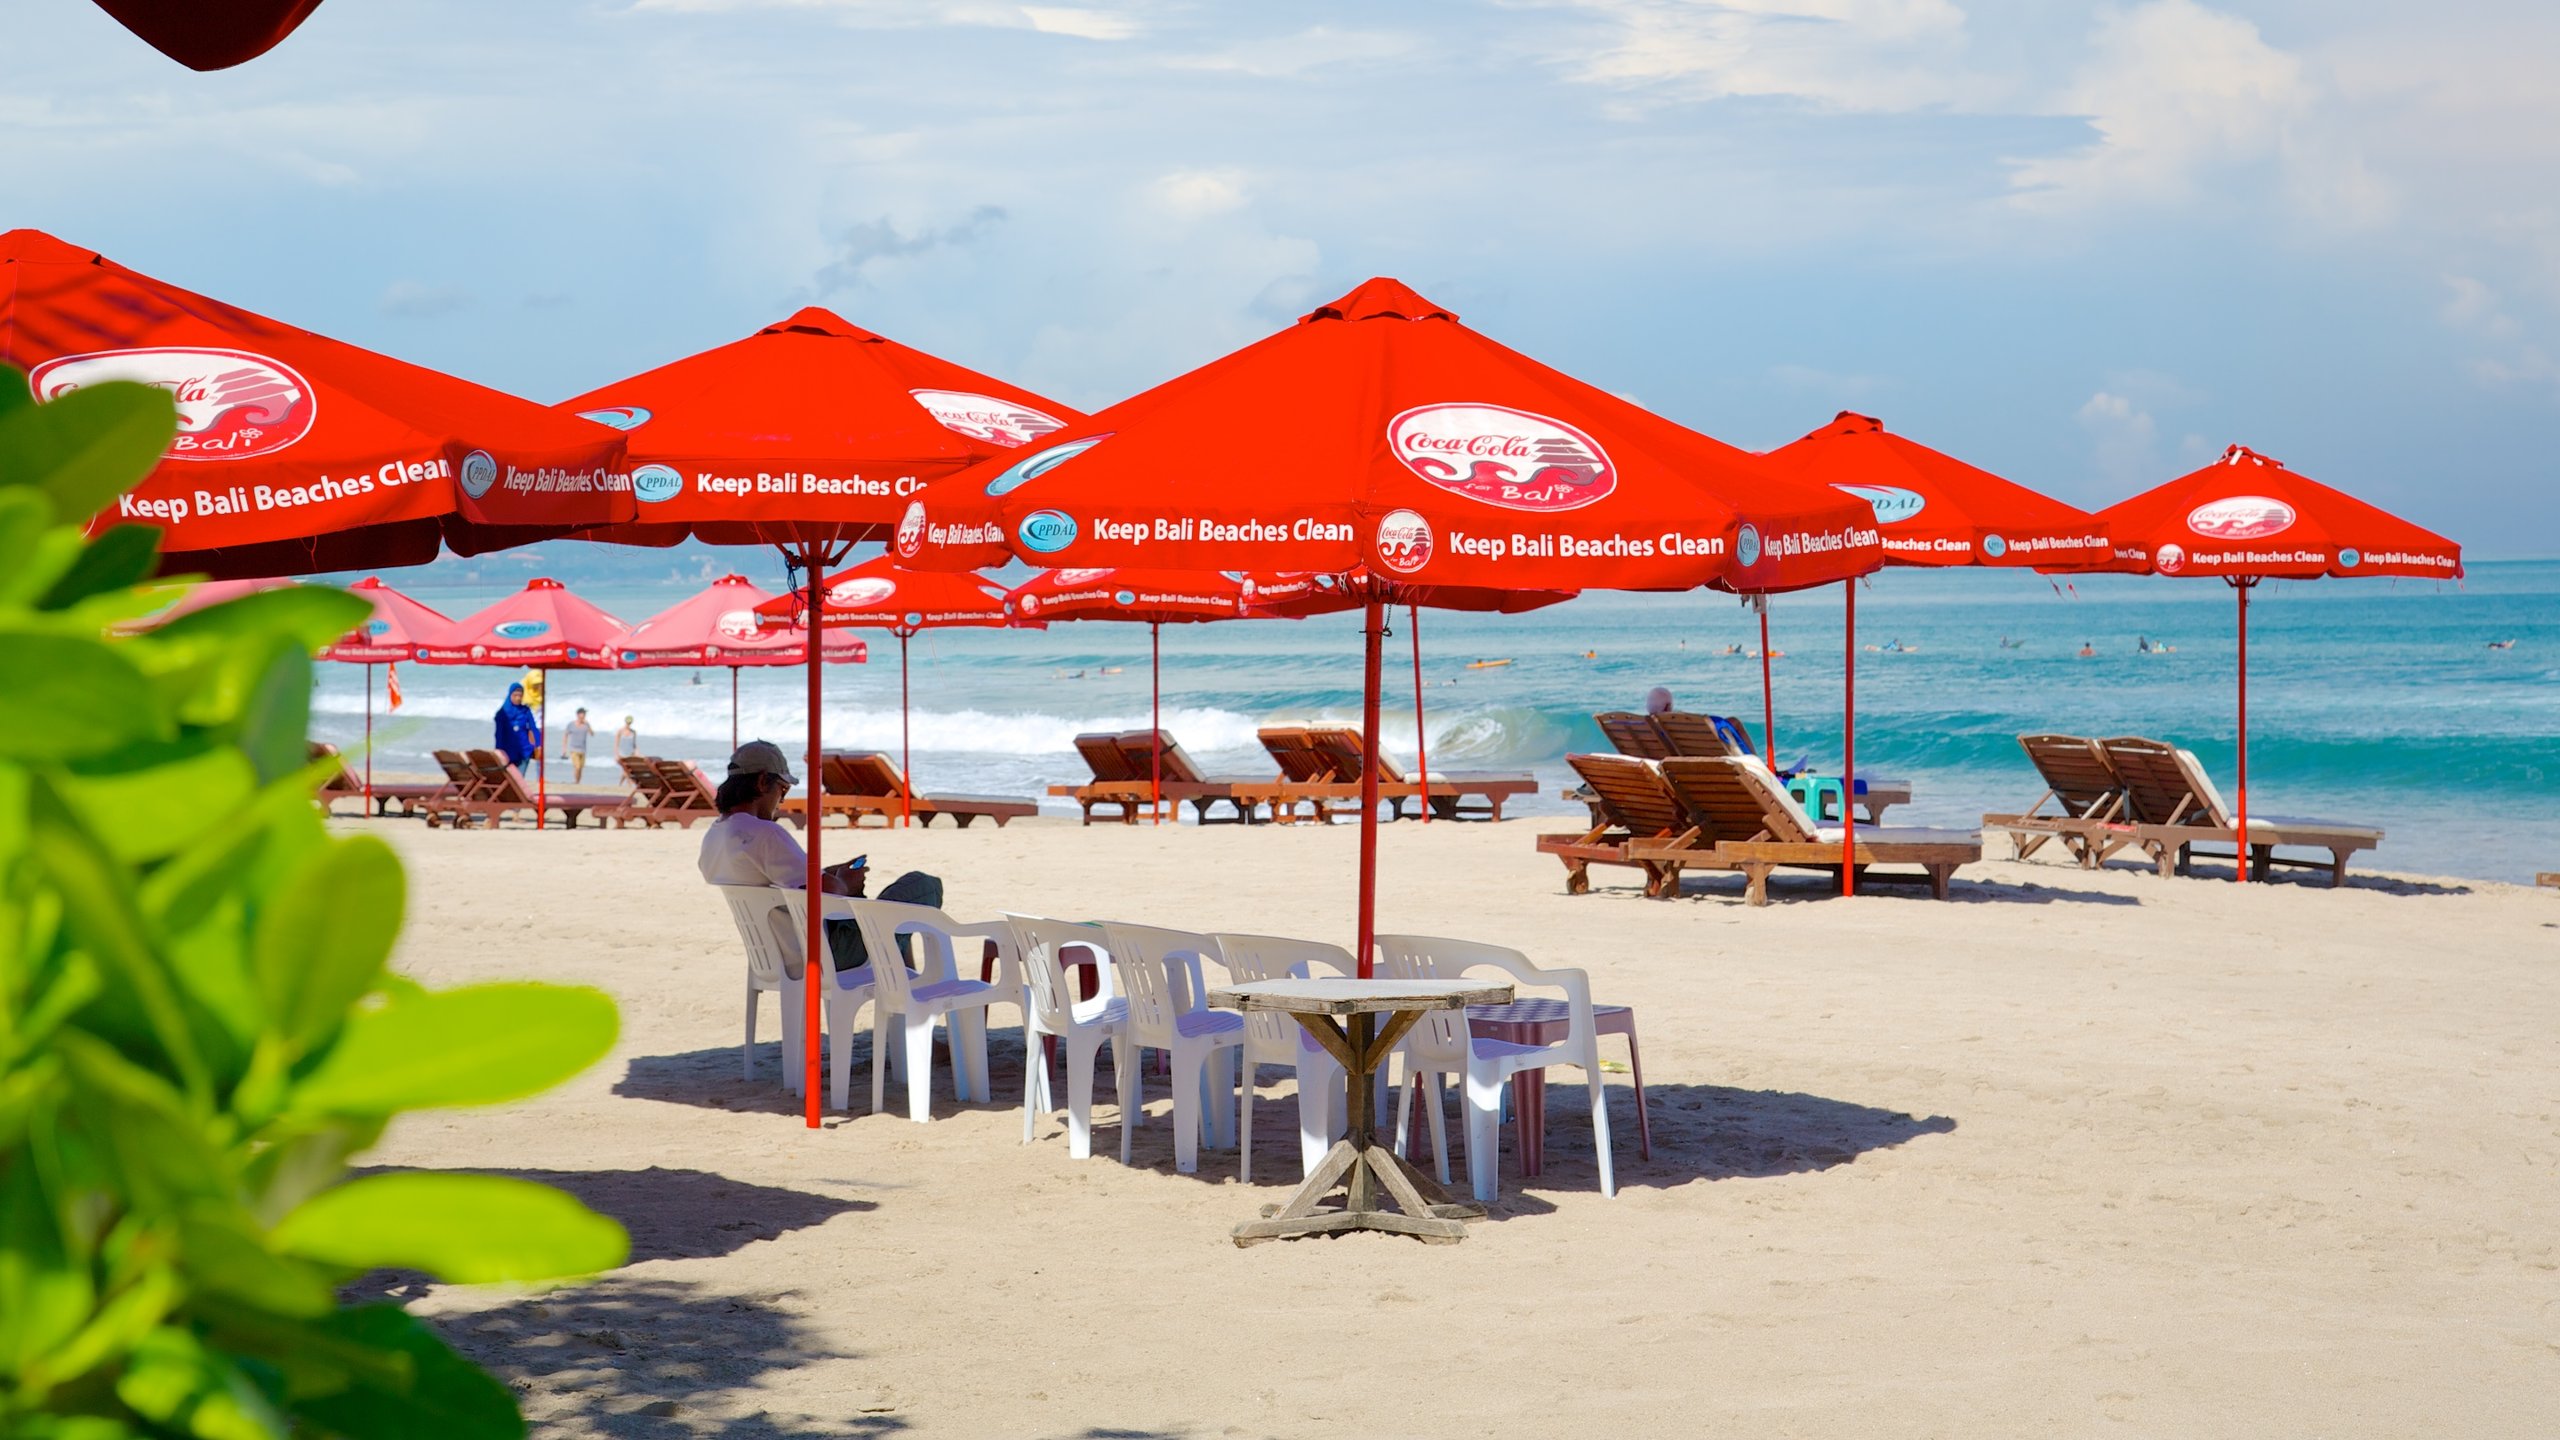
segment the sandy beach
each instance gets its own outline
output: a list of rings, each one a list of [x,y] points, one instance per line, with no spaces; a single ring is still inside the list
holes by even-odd
[[[458,833],[341,821],[392,837],[411,866],[413,905],[397,964],[430,985],[523,976],[603,986],[621,1003],[623,1036],[608,1060],[558,1092],[513,1109],[417,1116],[389,1135],[379,1164],[523,1173],[564,1185],[632,1227],[628,1267],[545,1295],[372,1279],[518,1385],[537,1433],[557,1435],[1424,1436],[1662,1435],[2545,1435],[2560,1406],[2560,895],[2486,883],[2361,876],[2340,892],[1998,862],[1967,869],[1947,904],[1912,889],[1817,901],[1818,876],[1776,881],[1773,907],[1746,909],[1738,876],[1693,876],[1677,903],[1643,900],[1624,871],[1574,899],[1530,837],[1555,821],[1385,829],[1380,928],[1483,938],[1592,972],[1597,998],[1637,1009],[1655,1153],[1638,1159],[1627,1076],[1610,1074],[1620,1196],[1601,1198],[1579,1088],[1551,1089],[1547,1173],[1524,1184],[1508,1152],[1495,1213],[1453,1248],[1375,1236],[1233,1248],[1227,1230],[1297,1182],[1289,1084],[1271,1071],[1251,1188],[1226,1151],[1177,1176],[1160,1082],[1133,1168],[1118,1165],[1112,1106],[1098,1099],[1095,1160],[1070,1161],[1058,1119],[1020,1145],[1022,1057],[1010,1007],[997,1011],[994,1105],[954,1105],[943,1067],[932,1124],[854,1113],[809,1133],[777,1084],[770,1003],[758,1080],[739,1078],[741,950],[728,916],[694,874],[699,832]],[[828,833],[830,855],[869,851],[875,876],[937,872],[963,920],[1005,909],[1344,940],[1351,929],[1356,829],[1088,829],[1042,819],[1000,830]]]

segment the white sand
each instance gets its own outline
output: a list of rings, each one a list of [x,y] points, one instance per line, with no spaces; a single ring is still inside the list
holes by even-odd
[[[1058,1121],[1019,1144],[1020,1045],[998,1031],[994,1107],[952,1104],[944,1066],[932,1125],[858,1114],[809,1133],[775,1084],[770,1003],[758,1081],[738,1077],[742,959],[730,921],[692,869],[698,833],[449,833],[393,822],[416,892],[400,965],[431,984],[530,976],[602,985],[622,1003],[623,1040],[597,1069],[536,1104],[416,1118],[390,1136],[384,1163],[529,1172],[566,1184],[633,1227],[633,1264],[548,1297],[395,1285],[469,1352],[517,1377],[541,1434],[1297,1435],[2548,1435],[2560,1410],[2560,895],[2482,883],[2364,881],[2340,892],[2000,863],[1969,869],[1944,905],[1912,892],[1817,900],[1815,876],[1777,882],[1780,905],[1745,909],[1736,877],[1695,877],[1678,903],[1617,891],[1568,899],[1529,822],[1387,829],[1381,927],[1484,938],[1592,971],[1599,998],[1637,1007],[1652,1105],[1654,1158],[1639,1160],[1624,1075],[1611,1075],[1621,1195],[1598,1196],[1587,1109],[1571,1084],[1552,1087],[1547,1173],[1524,1185],[1506,1150],[1502,1201],[1457,1247],[1370,1236],[1233,1248],[1226,1231],[1295,1184],[1294,1111],[1277,1071],[1257,1128],[1257,1185],[1238,1185],[1233,1152],[1206,1152],[1198,1176],[1173,1174],[1162,1083],[1130,1169],[1102,1099],[1095,1160],[1070,1161]],[[1347,940],[1355,830],[1080,828],[1050,821],[828,839],[831,853],[941,873],[962,919],[1011,909]]]

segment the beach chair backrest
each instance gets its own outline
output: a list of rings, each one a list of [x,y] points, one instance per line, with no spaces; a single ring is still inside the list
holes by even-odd
[[[1636,838],[1653,838],[1680,834],[1694,826],[1688,808],[1668,786],[1652,762],[1625,755],[1569,754],[1568,763],[1599,798],[1604,819]]]
[[[2123,803],[2123,783],[2099,743],[2086,737],[2055,734],[2035,734],[2018,736],[2019,742],[2065,816],[2082,819],[2111,819]]]
[[[1205,979],[1203,962],[1220,962],[1216,941],[1210,936],[1157,927],[1116,922],[1102,922],[1107,948],[1123,996],[1129,1001],[1131,1034],[1145,1044],[1168,1046],[1182,1015],[1200,1007]]]
[[[801,975],[801,929],[793,923],[788,899],[800,893],[768,886],[714,885],[726,902],[746,952],[750,978],[759,989],[776,989]]]
[[[495,751],[474,749],[465,753],[479,781],[481,798],[493,802],[531,806],[534,797],[526,787],[522,776],[509,761]]]
[[[1316,748],[1330,759],[1336,780],[1347,783],[1356,783],[1362,780],[1365,751],[1360,731],[1351,728],[1335,726],[1312,728],[1309,735]],[[1382,748],[1375,758],[1378,777],[1381,783],[1393,784],[1405,783],[1406,777]]]
[[[1028,1004],[1044,1028],[1055,1034],[1069,1027],[1076,1000],[1061,954],[1068,946],[1081,945],[1108,952],[1108,939],[1099,926],[1005,912],[1004,918],[1013,932],[1021,963]],[[1115,992],[1109,967],[1105,968],[1100,998],[1110,998]]]
[[[943,911],[935,907],[880,900],[833,897],[826,902],[830,912],[841,907],[860,927],[869,966],[882,1003],[893,1012],[909,1008],[909,995],[916,986],[961,977],[952,931],[960,927]],[[902,951],[897,941],[901,935],[917,937],[905,952],[917,969],[913,970],[898,961]]]
[[[435,750],[433,756],[459,794],[466,798],[475,797],[482,785],[482,777],[462,753],[454,750]]]
[[[884,752],[855,752],[827,756],[827,788],[834,793],[874,798],[895,799],[907,795],[907,783],[894,762]]]
[[[1725,738],[1719,733],[1713,717],[1693,712],[1665,711],[1649,717],[1674,755],[1686,757],[1722,757],[1733,753]]]
[[[666,794],[666,784],[658,768],[656,757],[625,756],[618,759],[619,766],[641,800],[647,803],[655,803],[663,800]]]
[[[1349,977],[1356,975],[1356,962],[1347,950],[1331,944],[1291,938],[1223,933],[1213,936],[1231,982],[1240,983],[1269,979]],[[1302,1031],[1291,1017],[1279,1011],[1253,1010],[1243,1012],[1250,1054],[1275,1057],[1295,1055]]]
[[[1677,757],[1660,763],[1662,779],[1689,808],[1712,843],[1722,843],[1769,838],[1787,840],[1812,838],[1810,833],[1796,833],[1797,828],[1780,814],[1774,816],[1769,798],[1742,773],[1742,766],[1758,766],[1759,761],[1724,757]]]
[[[659,802],[688,809],[716,810],[716,788],[687,761],[657,758],[653,763]]]
[[[1595,1022],[1587,972],[1572,968],[1542,969],[1517,950],[1467,940],[1403,934],[1378,935],[1377,974],[1398,979],[1455,979],[1490,970],[1520,985],[1564,990],[1568,1013],[1568,1035],[1553,1049],[1597,1078],[1598,1072]],[[1464,1009],[1427,1011],[1411,1032],[1408,1043],[1424,1063],[1463,1064],[1468,1055],[1470,1034]]]
[[[1593,719],[1603,735],[1620,755],[1650,760],[1661,760],[1675,753],[1648,716],[1633,712],[1606,712],[1594,715]]]
[[[2216,827],[2232,828],[2235,817],[2203,762],[2190,750],[2179,748],[2175,752],[2182,772],[2192,792],[2203,802],[2206,816]]]
[[[1332,759],[1316,748],[1306,728],[1297,726],[1262,727],[1257,733],[1258,739],[1280,768],[1282,779],[1297,782],[1330,782],[1334,777]]]
[[[2099,741],[2101,749],[2121,781],[2132,821],[2155,825],[2205,825],[2215,823],[2209,804],[2190,781],[2174,748],[2159,741],[2136,737],[2118,737]]]
[[[1101,782],[1127,781],[1138,777],[1132,771],[1122,741],[1124,737],[1116,734],[1093,732],[1074,736],[1073,745],[1086,762],[1094,780]]]
[[[1161,735],[1161,777],[1167,783],[1197,783],[1206,777],[1169,732],[1136,730],[1124,733],[1117,737],[1124,758],[1135,780],[1146,781],[1154,778],[1159,757],[1155,747]]]

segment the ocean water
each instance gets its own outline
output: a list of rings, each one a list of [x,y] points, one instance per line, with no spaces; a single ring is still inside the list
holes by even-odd
[[[2560,866],[2560,561],[2476,563],[2467,582],[2327,581],[2261,585],[2250,608],[2250,773],[2253,810],[2380,823],[2388,832],[2377,867],[2512,881]],[[1858,642],[1905,650],[1857,654],[1857,747],[1861,772],[1911,777],[1916,802],[1889,815],[1897,823],[1974,825],[1985,810],[2024,807],[2040,790],[2014,738],[2033,730],[2157,736],[2196,750],[2230,794],[2236,753],[2234,597],[2214,581],[1893,569],[1873,578],[1857,598]],[[1607,749],[1589,715],[1639,707],[1650,686],[1666,685],[1682,707],[1761,719],[1760,663],[1725,647],[1757,647],[1756,619],[1730,596],[1594,594],[1527,616],[1420,615],[1425,723],[1434,768],[1531,768],[1545,784],[1523,813],[1580,813],[1560,799],[1568,752]],[[947,631],[917,636],[909,651],[914,782],[924,789],[1030,794],[1085,773],[1069,742],[1078,731],[1141,728],[1149,716],[1147,628],[1081,621],[1038,631]],[[1357,720],[1361,680],[1356,616],[1164,627],[1163,723],[1210,770],[1268,770],[1253,734],[1264,723]],[[728,671],[552,672],[549,708],[555,746],[575,705],[589,706],[610,783],[610,731],[630,713],[645,750],[708,762],[727,754],[732,726]],[[706,561],[658,554],[604,561],[607,547],[551,546],[513,568],[449,563],[385,578],[457,617],[518,587],[526,563],[552,571],[623,620],[637,621],[698,588]],[[1838,587],[1771,602],[1777,752],[1836,765],[1842,739],[1843,599]],[[430,749],[484,744],[512,671],[401,665],[404,708],[385,716],[377,669],[375,744],[381,767],[431,771]],[[830,748],[900,749],[898,643],[875,632],[869,664],[828,668],[824,741]],[[748,669],[739,681],[740,732],[798,749],[805,709],[802,671]],[[1388,750],[1409,766],[1415,747],[1414,678],[1408,621],[1398,612],[1388,650]],[[324,664],[314,700],[319,735],[351,746],[362,734],[364,669]],[[778,590],[784,581],[770,552],[720,551],[712,562]],[[2139,654],[2143,637],[2172,652]]]

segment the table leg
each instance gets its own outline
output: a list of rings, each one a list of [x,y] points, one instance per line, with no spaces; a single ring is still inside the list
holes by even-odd
[[[1518,1071],[1513,1078],[1513,1097],[1516,1143],[1524,1178],[1542,1174],[1543,1157],[1545,1073],[1541,1068]]]

